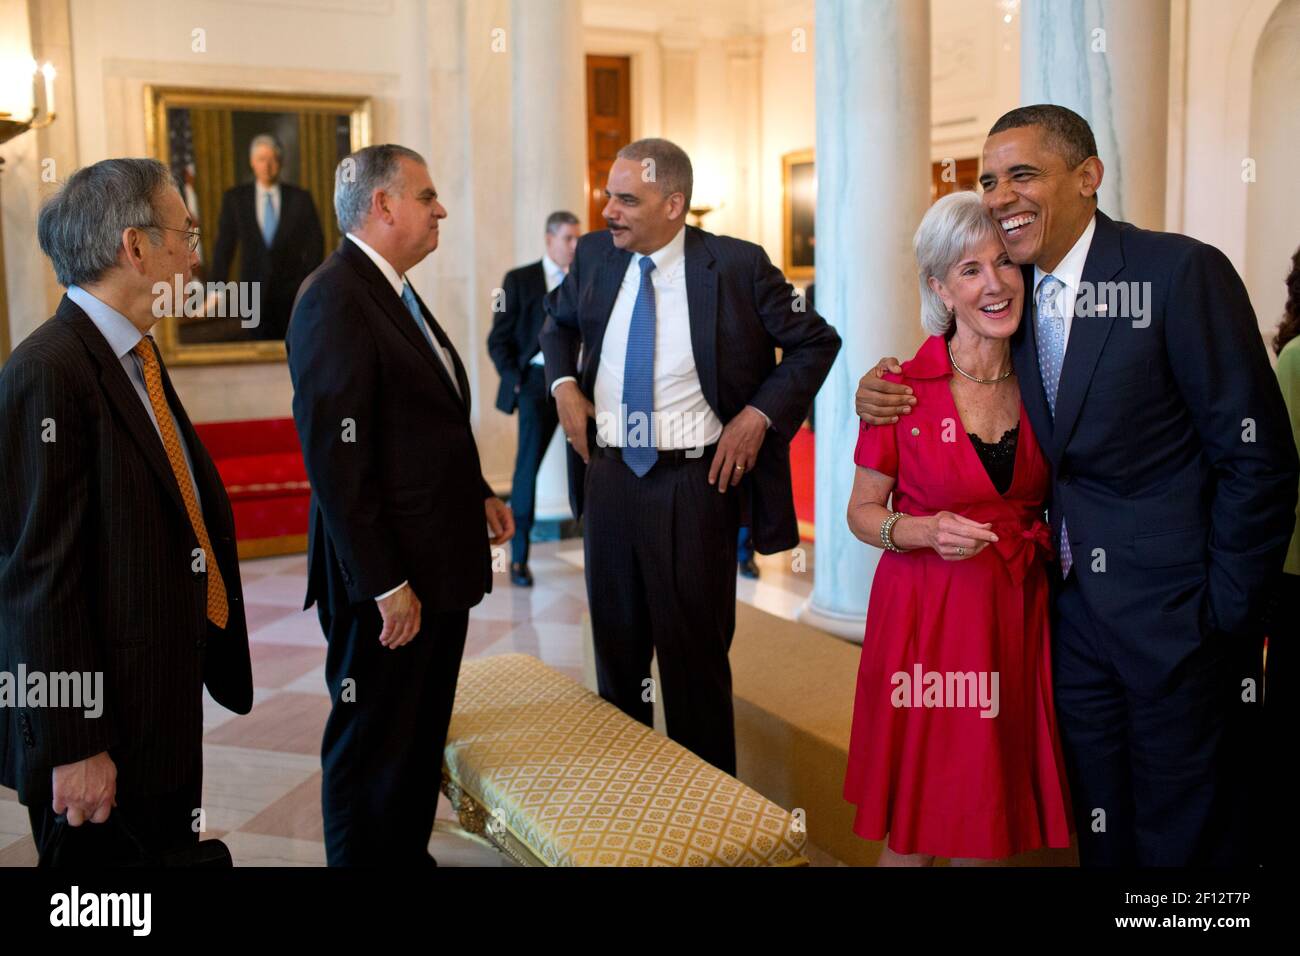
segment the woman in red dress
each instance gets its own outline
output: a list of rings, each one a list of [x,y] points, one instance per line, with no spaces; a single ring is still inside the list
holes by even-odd
[[[928,865],[941,856],[960,862],[1003,858],[1045,846],[1068,847],[1071,831],[1066,772],[1056,725],[1051,680],[1049,600],[1046,566],[1051,538],[1042,518],[1050,471],[1020,401],[1009,345],[1022,317],[1023,279],[977,195],[965,191],[946,196],[929,209],[915,237],[927,340],[898,376],[888,376],[913,388],[918,403],[895,424],[862,429],[854,456],[858,468],[847,518],[856,537],[885,551],[874,575],[858,679],[844,797],[858,806],[853,830],[862,838],[886,841],[880,865]]]

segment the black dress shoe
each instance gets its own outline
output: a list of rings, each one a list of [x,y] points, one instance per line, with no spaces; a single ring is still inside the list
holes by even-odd
[[[741,576],[751,579],[758,579],[760,576],[760,571],[752,557],[744,561],[738,562],[739,572]]]
[[[512,563],[510,575],[512,584],[521,587],[533,587],[534,581],[527,564]]]

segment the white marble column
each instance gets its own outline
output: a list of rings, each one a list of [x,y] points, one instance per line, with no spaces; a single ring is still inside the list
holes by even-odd
[[[1086,118],[1092,126],[1105,171],[1099,198],[1101,211],[1148,229],[1163,229],[1165,216],[1167,122],[1170,43],[1170,0],[1024,0],[1021,9],[1021,104],[1051,103],[1068,107]]]
[[[859,428],[853,401],[858,378],[884,354],[909,358],[920,343],[919,300],[911,238],[929,202],[930,70],[929,3],[925,0],[817,0],[815,40],[817,204],[816,229],[816,306],[843,338],[843,348],[816,402],[816,550],[813,593],[801,612],[800,619],[860,643],[872,576],[880,552],[856,540],[846,525],[846,509],[855,471],[852,458]]]
[[[513,191],[515,218],[515,265],[537,260],[544,251],[544,228],[547,215],[564,208],[585,219],[586,131],[585,69],[580,0],[512,0],[512,15]],[[570,518],[563,434],[558,428],[539,471],[535,512],[536,521]]]

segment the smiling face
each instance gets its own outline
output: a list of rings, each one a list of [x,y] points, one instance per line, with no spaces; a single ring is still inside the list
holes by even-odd
[[[988,234],[967,250],[942,279],[932,277],[927,281],[947,307],[955,312],[957,322],[983,338],[1007,338],[1015,332],[1020,322],[1023,297],[1023,280],[1020,268],[1012,259],[997,236]]]
[[[1100,159],[1093,156],[1072,168],[1040,126],[1026,126],[995,133],[985,141],[980,179],[985,206],[1003,231],[1007,251],[1016,263],[1036,265],[1047,273],[1053,270],[1074,244],[1096,210],[1096,193],[1104,173]]]
[[[610,172],[606,189],[607,203],[602,212],[616,247],[642,254],[652,253],[667,244],[683,225],[686,206],[685,196],[680,191],[664,195],[659,184],[643,178],[641,162],[621,157],[615,160]]]

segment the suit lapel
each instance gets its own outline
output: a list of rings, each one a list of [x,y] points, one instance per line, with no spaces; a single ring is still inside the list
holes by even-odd
[[[1045,449],[1049,448],[1052,431],[1052,420],[1045,396],[1037,352],[1034,301],[1034,267],[1025,265],[1022,269],[1025,290],[1021,323],[1012,340],[1012,352],[1013,364],[1020,383],[1022,400],[1041,446]]]
[[[244,187],[247,191],[246,210],[251,212],[251,233],[261,255],[269,252],[269,248],[266,244],[261,225],[258,219],[258,211],[257,207],[258,195],[255,183],[251,183]],[[282,192],[282,212],[283,210],[283,190]]]
[[[193,469],[193,477],[201,498],[200,505],[206,530],[214,542],[219,538],[227,541],[230,531],[226,526],[224,509],[220,507],[221,496],[226,494],[220,476],[200,440],[175,390],[166,367],[160,361],[160,370],[164,393],[173,413],[180,437],[188,450]]]
[[[459,392],[456,397],[464,407],[467,415],[469,411],[469,384],[466,371],[458,355],[449,338],[436,320],[419,295],[414,294],[435,339],[451,358]],[[435,360],[443,372],[443,380],[450,386],[450,379],[447,375],[445,364],[435,356]]]
[[[717,331],[717,273],[713,268],[715,261],[697,229],[686,226],[685,250],[686,286],[692,347],[697,371],[705,399],[713,410],[718,410],[718,384],[716,351]]]
[[[1078,300],[1076,295],[1076,316],[1072,321],[1061,372],[1052,437],[1051,458],[1059,461],[1079,415],[1094,370],[1115,318],[1112,314],[1077,316]],[[1096,227],[1082,273],[1080,291],[1090,285],[1095,289],[1098,283],[1109,281],[1121,270],[1124,264],[1119,233],[1111,220],[1098,210],[1096,214]]]
[[[416,326],[413,317],[379,268],[360,247],[345,237],[338,251],[368,283],[370,293],[375,302],[416,352],[423,357],[454,397],[458,399],[445,363],[435,355],[428,341]]]
[[[592,341],[584,345],[585,358],[583,368],[584,391],[591,395],[594,388],[596,372],[599,366],[603,337],[631,258],[631,253],[611,245],[598,267],[592,283],[591,314],[600,318],[592,333]]]
[[[125,428],[158,478],[168,496],[182,513],[187,514],[170,462],[156,430],[121,362],[109,347],[107,342],[91,320],[78,306],[65,296],[59,307],[58,316],[71,324],[100,366],[100,379],[106,394],[120,417]]]

